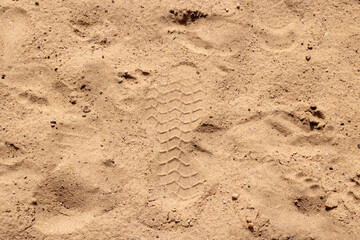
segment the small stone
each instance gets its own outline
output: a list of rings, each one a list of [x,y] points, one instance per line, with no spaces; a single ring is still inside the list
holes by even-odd
[[[55,67],[54,70],[57,71],[58,71],[58,67]]]
[[[224,10],[227,12],[229,12],[229,9],[227,8]]]
[[[357,145],[360,150],[360,144]]]
[[[51,120],[50,123],[52,124],[56,124],[57,123],[56,120]]]
[[[87,113],[91,112],[91,109],[87,106],[85,106],[83,109],[84,114],[85,113]]]
[[[328,211],[333,210],[331,209],[337,208],[338,204],[337,198],[336,200],[335,198],[331,196],[326,200],[325,205],[325,209]]]
[[[37,1],[35,1],[35,5],[38,6],[39,6],[39,2]]]
[[[306,58],[307,61],[310,61],[311,57],[310,55],[307,55]]]
[[[1,75],[1,79],[5,79],[6,75],[2,74],[4,75]]]
[[[103,91],[98,92],[101,94],[99,95],[103,94]]]
[[[239,198],[239,194],[233,194],[232,196],[232,200],[234,200],[234,201],[238,199]]]
[[[237,9],[240,9],[240,3],[237,3],[236,6]]]
[[[254,227],[254,224],[251,222],[249,224],[248,222],[248,227],[251,231]]]
[[[309,45],[308,48],[308,50],[312,50],[313,48],[313,47]]]

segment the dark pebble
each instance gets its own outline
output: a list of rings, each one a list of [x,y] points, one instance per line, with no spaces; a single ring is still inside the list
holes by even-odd
[[[312,50],[314,48],[312,46],[308,46],[308,50]]]
[[[344,126],[346,124],[344,123],[340,123],[341,126]]]
[[[84,114],[85,113],[87,113],[91,112],[91,109],[87,106],[85,106],[83,109]]]
[[[101,94],[99,95],[103,94],[103,91],[98,92]]]
[[[358,144],[358,148],[360,149],[360,144]]]
[[[39,6],[39,2],[37,1],[35,1],[35,5],[38,6]]]
[[[1,75],[1,79],[5,79],[5,76],[7,75]]]
[[[57,71],[58,69],[58,67],[54,67],[56,68],[53,70]]]
[[[306,58],[307,61],[310,61],[311,57],[310,55],[307,55]]]
[[[57,123],[56,120],[51,120],[50,123],[52,124],[56,124]]]

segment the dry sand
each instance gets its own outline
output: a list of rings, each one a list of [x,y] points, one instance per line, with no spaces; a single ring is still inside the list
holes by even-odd
[[[289,0],[193,1],[85,0],[0,0],[0,239],[292,239],[360,239],[360,111],[360,4],[358,0],[311,1]]]

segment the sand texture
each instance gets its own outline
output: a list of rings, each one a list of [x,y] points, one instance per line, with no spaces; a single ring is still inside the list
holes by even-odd
[[[303,240],[360,239],[360,0],[311,1],[287,0],[195,1],[154,0],[0,0],[0,240],[44,239],[48,240],[129,239],[213,239],[217,240],[286,239]]]

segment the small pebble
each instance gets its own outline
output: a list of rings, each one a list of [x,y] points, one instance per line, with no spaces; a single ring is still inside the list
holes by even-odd
[[[1,75],[1,79],[5,79],[6,75]]]
[[[328,211],[333,210],[331,209],[337,208],[338,204],[338,203],[337,199],[333,197],[330,197],[326,200],[325,205],[325,209]]]
[[[310,55],[307,55],[306,58],[307,61],[310,61],[311,57]]]
[[[312,46],[308,46],[308,50],[312,50],[314,48]]]
[[[84,114],[85,113],[87,113],[91,112],[91,109],[87,106],[85,106],[83,109]]]
[[[360,150],[360,144],[357,145]]]
[[[35,1],[35,5],[38,6],[39,6],[39,2],[37,1]]]
[[[101,94],[99,95],[103,94],[103,91],[98,92]]]
[[[232,196],[232,200],[234,200],[234,201],[238,199],[239,198],[239,194],[233,194]]]
[[[228,8],[224,9],[227,11],[225,12],[229,12],[229,9]]]
[[[236,6],[237,9],[240,9],[240,3],[237,3]]]
[[[54,70],[57,71],[58,69],[58,67],[55,67]]]
[[[52,124],[56,124],[57,123],[56,120],[51,120],[50,123]]]

